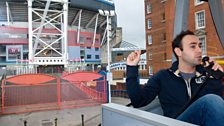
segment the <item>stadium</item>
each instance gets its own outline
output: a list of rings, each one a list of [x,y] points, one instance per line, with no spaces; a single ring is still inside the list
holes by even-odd
[[[107,88],[106,84],[105,73],[96,73],[97,68],[102,62],[103,58],[107,59],[107,57],[101,56],[101,50],[106,47],[108,40],[112,42],[115,35],[117,25],[116,20],[116,15],[107,16],[107,11],[110,15],[115,9],[114,5],[111,1],[97,0],[27,0],[4,0],[0,2],[0,33],[0,64],[1,68],[0,71],[2,77],[1,82],[1,105],[0,114],[8,114],[30,112],[44,110],[51,110],[67,108],[75,108],[85,106],[94,106],[107,102]],[[101,11],[105,12],[105,15],[98,13]]]
[[[17,71],[17,74],[30,73],[55,73],[63,71],[64,69],[68,71],[83,70],[96,70],[97,66],[107,57],[101,56],[101,46],[103,49],[106,42],[106,31],[107,21],[105,16],[99,14],[99,9],[104,10],[114,10],[115,6],[112,2],[103,0],[53,0],[49,1],[43,0],[2,0],[0,3],[0,12],[1,16],[0,21],[0,29],[1,33],[0,40],[0,64],[2,68],[13,71]],[[110,38],[113,39],[116,26],[116,16],[109,17],[108,24]],[[26,69],[27,65],[30,68]],[[16,72],[11,72],[12,74]]]

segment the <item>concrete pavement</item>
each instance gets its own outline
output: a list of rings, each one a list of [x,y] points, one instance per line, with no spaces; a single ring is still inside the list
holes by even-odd
[[[81,116],[83,113],[84,117],[84,126],[97,126],[101,121],[101,106],[93,106],[91,107],[86,107],[71,109],[56,110],[48,111],[33,112],[21,114],[7,115],[1,115],[0,118],[0,126],[24,126],[24,121],[27,121],[27,126],[55,126],[55,120],[57,117],[57,126],[82,126]],[[131,101],[128,99],[116,97],[112,97],[112,102],[115,103],[124,105],[129,103]]]

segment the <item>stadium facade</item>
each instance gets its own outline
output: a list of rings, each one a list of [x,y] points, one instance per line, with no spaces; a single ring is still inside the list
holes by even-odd
[[[1,14],[0,23],[0,65],[4,67],[17,64],[28,64],[34,66],[38,69],[43,68],[47,68],[51,71],[60,70],[66,68],[72,67],[76,64],[87,66],[88,69],[95,69],[100,64],[104,57],[101,56],[101,48],[106,43],[105,32],[107,22],[106,21],[106,17],[99,15],[98,9],[107,10],[115,10],[115,5],[111,2],[103,0],[69,0],[71,1],[63,0],[1,0],[0,5],[0,16]],[[116,31],[116,16],[109,19],[111,27],[109,35]]]

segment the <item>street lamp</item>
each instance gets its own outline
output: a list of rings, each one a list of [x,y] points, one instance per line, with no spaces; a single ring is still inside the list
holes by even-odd
[[[107,59],[107,65],[108,63],[107,69],[107,73],[108,89],[108,101],[110,104],[111,100],[111,91],[110,82],[112,79],[112,73],[110,71],[110,55],[109,42],[109,38],[110,40],[109,35],[109,17],[115,16],[115,11],[113,10],[102,10],[100,9],[98,10],[100,15],[105,16],[106,16],[107,23],[106,27],[107,37],[107,56],[108,54]]]

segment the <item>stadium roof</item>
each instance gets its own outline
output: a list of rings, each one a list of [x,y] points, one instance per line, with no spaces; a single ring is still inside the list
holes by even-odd
[[[114,3],[106,1],[107,0],[71,0],[70,3],[72,7],[81,7],[88,10],[97,11],[98,13],[98,9],[107,10],[114,10],[115,8]]]
[[[70,5],[70,7],[76,7],[89,10],[93,11],[97,11],[98,13],[98,9],[102,9],[113,10],[115,9],[114,3],[106,0],[68,0]],[[0,2],[14,2],[27,4],[27,0],[1,0]],[[47,0],[43,0],[41,1],[45,1]],[[52,1],[53,3],[53,0]]]
[[[82,14],[81,19],[81,27],[85,29],[89,28],[94,29],[95,27],[95,18],[98,13],[98,9],[104,9],[109,10],[113,9],[114,11],[115,7],[114,4],[105,0],[70,0],[68,14],[68,25],[77,26],[79,25],[79,21],[77,17],[79,16],[81,10]],[[27,0],[1,0],[0,3],[0,13],[1,17],[0,18],[0,22],[7,22],[7,11],[6,2],[8,2],[10,13],[11,19],[10,17],[10,22],[28,22],[28,9]],[[105,22],[107,17],[103,16],[99,16],[98,23],[99,28],[103,30],[106,24]],[[33,6],[36,6],[44,8],[45,4],[41,2],[33,2]],[[55,4],[52,9],[56,9],[61,10],[61,6]],[[113,19],[112,25],[116,27],[116,19]],[[34,15],[33,16],[34,20],[39,18],[38,16]],[[42,1],[45,2],[44,0]]]
[[[112,48],[112,51],[128,51],[141,50],[145,51],[145,49],[137,46],[126,41],[122,41],[122,42],[117,44],[117,45],[114,46],[114,48]]]

